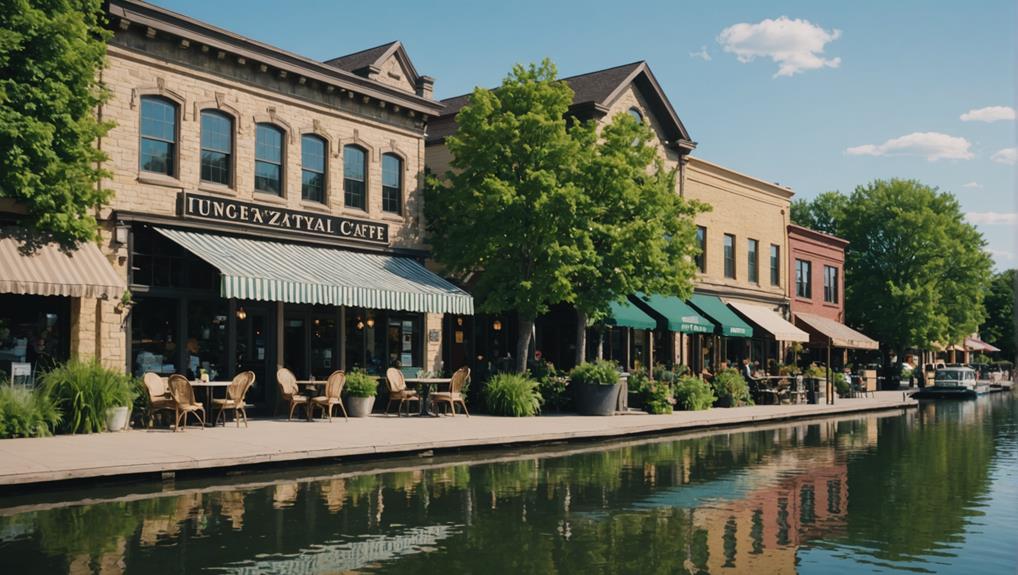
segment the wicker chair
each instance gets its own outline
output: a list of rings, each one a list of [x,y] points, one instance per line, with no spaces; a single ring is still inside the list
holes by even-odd
[[[192,413],[198,421],[202,429],[204,429],[205,423],[205,412],[203,404],[195,400],[193,389],[190,383],[184,376],[177,374],[173,374],[169,378],[168,382],[171,395],[174,401],[175,415],[175,431],[180,430],[182,422],[185,430],[187,425],[187,416]]]
[[[213,399],[213,406],[219,410],[215,420],[216,425],[221,418],[225,427],[225,411],[230,410],[234,411],[236,423],[239,428],[241,417],[243,418],[245,427],[249,426],[246,411],[245,398],[246,394],[255,381],[255,374],[251,371],[245,371],[236,375],[227,390],[227,397],[220,399]]]
[[[408,390],[402,373],[399,369],[393,368],[389,368],[386,372],[386,380],[389,392],[389,399],[386,408],[385,414],[388,415],[391,405],[394,401],[398,401],[397,415],[398,417],[405,404],[408,417],[409,415],[409,403],[415,401],[420,405],[420,398],[415,390]]]
[[[456,415],[456,405],[459,404],[462,408],[465,415],[470,416],[463,397],[461,391],[463,387],[469,379],[470,375],[470,368],[464,366],[457,370],[453,375],[450,384],[450,388],[449,392],[433,392],[429,396],[436,406],[443,405],[447,405],[453,416]]]
[[[306,414],[309,413],[308,397],[299,393],[299,389],[295,375],[288,368],[280,368],[277,372],[277,381],[280,391],[280,398],[284,401],[289,403],[288,420],[292,420],[295,409],[299,406],[304,408]]]
[[[148,393],[148,405],[147,412],[148,426],[151,427],[156,413],[163,411],[168,411],[175,412],[175,405],[166,380],[155,373],[149,372],[144,375],[143,381]]]
[[[325,390],[325,395],[312,398],[312,407],[317,407],[321,409],[324,415],[328,416],[330,422],[332,419],[332,412],[335,406],[339,406],[346,420],[348,421],[347,413],[342,402],[342,392],[345,385],[345,373],[341,370],[337,370],[330,375],[326,383]]]

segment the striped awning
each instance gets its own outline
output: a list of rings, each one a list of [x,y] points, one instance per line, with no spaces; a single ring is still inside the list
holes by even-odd
[[[473,314],[473,301],[470,295],[427,269],[412,258],[354,252],[346,250],[250,239],[171,229],[154,228],[160,233],[221,271],[220,292],[222,297],[304,304],[337,305],[403,311],[433,313]]]
[[[817,343],[828,343],[833,347],[851,349],[862,349],[875,350],[880,348],[878,342],[838,321],[813,314],[800,312],[795,314],[796,323],[814,336],[811,340]]]
[[[23,243],[14,237],[0,237],[0,293],[53,296],[120,299],[126,289],[126,282],[119,276],[94,243],[81,243],[73,250],[64,250],[55,243],[44,244],[31,251],[22,251]]]
[[[728,300],[729,305],[744,316],[757,327],[770,334],[778,341],[793,342],[810,342],[809,334],[790,323],[771,309],[764,306],[745,302]]]

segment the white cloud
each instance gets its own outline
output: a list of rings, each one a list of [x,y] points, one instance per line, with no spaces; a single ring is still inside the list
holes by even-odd
[[[776,19],[766,19],[754,24],[746,23],[739,23],[722,30],[716,40],[725,51],[734,54],[741,63],[751,62],[757,58],[769,58],[779,65],[774,77],[789,76],[806,71],[827,67],[836,69],[842,60],[838,57],[826,59],[822,56],[826,45],[840,37],[842,31],[835,29],[828,31],[805,20],[782,16]]]
[[[1003,164],[1014,165],[1018,162],[1018,148],[1013,147],[1011,148],[1004,148],[995,153],[991,157],[992,161]]]
[[[991,106],[978,109],[973,109],[961,115],[960,118],[963,121],[977,121],[991,123],[991,122],[1015,120],[1016,113],[1014,108],[1006,106]]]
[[[706,46],[704,45],[697,51],[689,53],[690,58],[700,59],[704,61],[711,61],[712,57],[707,50]]]
[[[970,223],[980,225],[1013,225],[1018,224],[1018,213],[1014,212],[968,212],[965,217]]]
[[[970,159],[975,156],[970,150],[971,143],[964,138],[936,132],[916,132],[900,137],[891,139],[881,144],[868,144],[847,148],[846,153],[850,155],[883,156],[892,156],[899,155],[924,157],[931,162],[943,159]]]
[[[980,189],[984,186],[981,184],[977,182],[973,181],[965,184],[962,187],[970,189]]]

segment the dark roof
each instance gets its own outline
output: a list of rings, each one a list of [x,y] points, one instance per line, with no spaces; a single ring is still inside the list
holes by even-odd
[[[695,145],[644,60],[601,70],[563,78],[575,92],[570,112],[582,119],[603,115],[616,96],[631,83],[635,83],[645,96],[652,111],[664,127],[670,142],[681,142],[690,149]],[[469,102],[470,93],[442,100],[445,108],[438,118],[433,119],[429,125],[429,142],[439,142],[456,131],[455,116]]]
[[[400,43],[397,41],[393,41],[374,47],[331,59],[323,63],[352,72],[365,68],[371,65],[376,64],[393,48]]]

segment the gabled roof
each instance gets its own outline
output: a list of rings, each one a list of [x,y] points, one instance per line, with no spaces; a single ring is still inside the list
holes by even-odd
[[[411,82],[416,85],[419,76],[401,42],[395,41],[325,61],[325,64],[366,77],[372,68],[377,68],[394,55],[408,71],[411,77]]]
[[[581,119],[603,116],[618,96],[631,85],[635,85],[644,96],[652,112],[658,119],[664,130],[669,143],[691,150],[695,145],[662,89],[645,61],[639,61],[615,67],[560,79],[569,84],[575,94],[569,111]],[[455,116],[469,101],[470,93],[441,101],[446,106],[439,117],[431,121],[429,129],[429,143],[439,142],[456,131]]]

